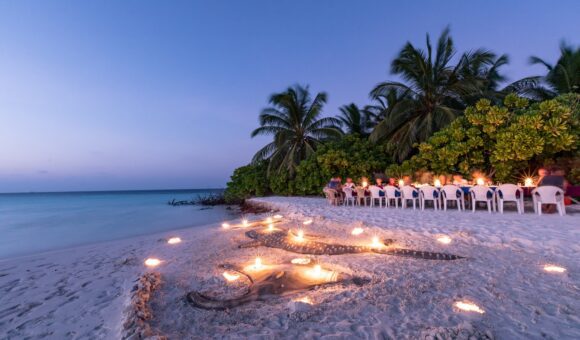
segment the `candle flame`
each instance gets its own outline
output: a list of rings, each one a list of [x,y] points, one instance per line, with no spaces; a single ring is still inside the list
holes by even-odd
[[[357,227],[352,230],[351,234],[356,236],[362,234],[364,232],[363,228]]]
[[[560,266],[552,265],[545,265],[544,268],[545,271],[549,272],[553,272],[562,273],[566,271],[566,268]]]
[[[174,238],[170,238],[167,242],[169,244],[177,244],[181,242],[181,239],[178,237],[172,237]]]
[[[458,301],[454,303],[454,306],[462,310],[472,312],[477,312],[477,313],[481,314],[485,313],[485,311],[475,304],[471,302],[467,301]]]
[[[441,187],[441,181],[439,179],[435,179],[434,184],[434,186],[438,188]]]
[[[364,181],[363,180],[362,185],[363,187],[367,187],[368,186],[368,182]]]
[[[320,276],[322,270],[321,266],[317,264],[317,265],[314,266],[314,270],[313,274],[318,277],[319,276]]]
[[[375,248],[379,248],[383,246],[382,245],[378,237],[376,236],[374,236],[372,240],[372,242],[371,247]]]
[[[262,269],[263,267],[262,263],[261,258],[257,257],[255,260],[253,267],[253,269],[258,270]]]
[[[444,244],[448,244],[451,243],[452,239],[448,236],[446,235],[444,235],[439,237],[438,236],[437,241]]]
[[[281,215],[274,215],[273,217],[276,219],[281,219],[284,217]]]
[[[404,180],[400,179],[398,182],[398,183],[400,187],[404,186]]]
[[[273,221],[272,217],[268,217],[266,220],[266,223],[272,223]]]
[[[482,186],[486,183],[485,182],[484,178],[480,178],[482,177],[476,179],[477,186],[478,185]]]
[[[309,225],[313,223],[313,220],[311,219],[309,219],[305,221],[304,220],[303,225]]]
[[[227,229],[231,226],[227,223],[223,223],[222,226],[222,228]]]
[[[297,235],[295,237],[296,241],[302,242],[304,239],[304,231],[301,229],[297,231]]]
[[[149,258],[145,260],[144,264],[149,267],[154,267],[158,266],[161,262],[159,259],[153,258]]]
[[[533,186],[533,179],[529,177],[525,178],[525,179],[524,183],[526,187],[530,187]]]
[[[240,277],[240,275],[236,273],[232,273],[225,271],[223,273],[223,277],[229,282],[235,281],[239,279]]]
[[[293,264],[298,264],[305,265],[310,263],[312,261],[308,258],[294,258],[296,259],[292,259],[291,262]]]
[[[270,223],[268,226],[268,231],[270,231],[270,232],[274,230],[274,228],[273,224]]]
[[[292,301],[305,303],[311,305],[313,304],[312,300],[307,296],[303,296],[305,297],[297,298]]]
[[[242,220],[242,223],[243,227],[248,227],[249,225],[249,224],[247,219],[243,219],[245,220]]]

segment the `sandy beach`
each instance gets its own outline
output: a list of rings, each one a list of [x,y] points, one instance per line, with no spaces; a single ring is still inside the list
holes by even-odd
[[[312,257],[326,268],[368,279],[365,285],[331,285],[256,301],[223,311],[196,309],[185,300],[186,293],[195,291],[233,296],[243,291],[243,284],[226,283],[218,266],[225,263],[247,265],[258,255],[267,264],[283,263],[300,256],[284,250],[261,247],[239,249],[238,245],[250,240],[243,234],[248,228],[226,230],[216,224],[0,261],[0,338],[14,339],[29,338],[65,339],[96,338],[121,338],[127,334],[123,327],[130,309],[131,293],[136,281],[145,272],[158,272],[161,278],[161,286],[152,294],[149,306],[153,317],[148,321],[155,334],[173,339],[186,338],[292,338],[428,338],[437,336],[467,338],[470,334],[483,338],[512,339],[576,339],[580,337],[579,301],[580,297],[578,254],[580,250],[580,214],[570,214],[566,216],[507,213],[503,215],[452,211],[443,212],[355,207],[331,207],[321,198],[269,197],[252,200],[276,210],[284,216],[281,226],[291,229],[312,218],[313,223],[304,227],[307,235],[319,235],[324,241],[346,244],[368,244],[373,236],[395,240],[396,245],[404,248],[455,254],[466,258],[452,261],[427,260],[371,253],[316,256]],[[453,306],[458,301],[469,301],[479,306],[485,313],[465,312]],[[161,264],[153,269],[143,266],[144,260],[150,257],[161,259]],[[567,268],[563,273],[546,272],[543,268],[547,263]],[[312,304],[300,304],[298,310],[292,301],[308,297]],[[437,243],[437,238],[446,235],[452,240],[449,244]],[[245,216],[250,220],[262,220],[270,214]],[[182,243],[167,244],[169,237],[181,237]],[[355,226],[364,229],[362,234],[354,236],[350,233]]]

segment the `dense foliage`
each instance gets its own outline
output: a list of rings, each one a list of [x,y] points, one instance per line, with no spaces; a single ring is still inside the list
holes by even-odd
[[[450,174],[457,173],[468,176],[475,172],[483,172],[498,181],[509,181],[520,178],[521,174],[527,171],[532,167],[554,162],[555,157],[577,157],[580,146],[580,95],[568,94],[555,99],[531,104],[527,99],[511,95],[506,97],[502,106],[492,105],[488,99],[481,99],[475,106],[467,108],[464,117],[459,118],[418,146],[419,153],[400,165],[392,165],[387,172],[399,174],[416,175],[425,171],[429,171],[435,174]]]
[[[323,91],[311,97],[308,87],[294,86],[269,97],[270,106],[262,111],[259,117],[259,127],[252,132],[252,136],[268,135],[273,137],[271,142],[258,151],[249,165],[236,169],[224,195],[229,202],[238,201],[248,197],[270,194],[285,195],[319,195],[323,186],[333,176],[351,177],[356,181],[363,177],[388,176],[414,175],[415,179],[423,182],[433,175],[461,174],[470,178],[475,172],[483,173],[497,181],[519,181],[524,173],[531,174],[540,166],[558,164],[568,170],[568,180],[580,184],[580,125],[579,121],[580,93],[580,48],[561,44],[561,56],[553,65],[537,57],[530,57],[530,63],[544,65],[548,71],[545,75],[525,78],[506,85],[506,79],[500,71],[510,61],[506,55],[498,55],[486,49],[477,49],[459,55],[447,28],[433,46],[428,35],[425,48],[419,48],[408,41],[391,64],[391,73],[399,79],[381,82],[370,93],[372,103],[360,107],[353,103],[340,107],[335,117],[324,117],[322,111],[328,97]]]

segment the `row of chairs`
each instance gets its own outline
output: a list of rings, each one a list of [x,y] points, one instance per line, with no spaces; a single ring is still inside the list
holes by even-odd
[[[454,202],[459,211],[465,210],[465,192],[457,185],[446,185],[440,188],[429,186],[424,186],[417,188],[408,185],[400,188],[393,186],[387,186],[382,189],[377,186],[369,186],[370,196],[366,196],[366,190],[360,187],[354,188],[342,188],[344,195],[332,189],[323,190],[331,204],[340,205],[363,205],[372,207],[376,205],[390,207],[392,203],[396,207],[407,208],[409,202],[415,210],[417,206],[424,211],[427,202],[431,201],[435,210],[447,210],[448,202]],[[472,211],[475,212],[477,202],[484,202],[487,206],[488,212],[497,211],[503,213],[505,202],[514,202],[520,215],[524,212],[524,194],[521,188],[513,184],[504,184],[497,187],[495,191],[489,187],[477,185],[470,188],[469,192]],[[541,215],[543,204],[555,204],[560,215],[565,215],[564,191],[558,187],[550,186],[543,186],[532,190],[533,205],[534,211]],[[356,197],[354,194],[356,189]]]

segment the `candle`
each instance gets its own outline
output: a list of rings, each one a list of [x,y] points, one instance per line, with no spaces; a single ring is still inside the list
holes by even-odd
[[[177,244],[181,242],[181,239],[178,237],[172,237],[174,238],[170,238],[167,243],[170,244]]]
[[[311,219],[309,219],[305,221],[304,220],[303,225],[309,225],[313,223],[313,220]]]
[[[451,238],[448,236],[444,235],[437,238],[438,243],[439,242],[445,244],[449,244],[451,242]]]
[[[149,258],[143,263],[147,266],[150,267],[154,267],[158,266],[161,262],[159,259],[153,258]]]
[[[403,187],[404,185],[404,180],[401,179],[398,181],[399,187]]]
[[[533,179],[529,177],[527,177],[526,179],[525,177],[525,181],[524,185],[527,187],[532,187],[533,185]]]
[[[269,224],[268,227],[268,231],[270,231],[270,232],[274,230],[274,228],[273,224]]]
[[[304,232],[302,229],[298,230],[296,238],[295,236],[296,241],[301,242],[304,240]]]
[[[369,182],[363,181],[362,183],[362,187],[367,187],[368,183]]]
[[[223,223],[222,226],[222,228],[227,229],[231,226],[227,223]]]
[[[379,248],[383,245],[380,242],[378,237],[376,236],[374,236],[372,240],[371,247],[375,248]]]
[[[434,186],[438,188],[441,187],[441,181],[439,179],[435,179],[434,184]]]
[[[484,178],[480,178],[482,177],[476,179],[477,186],[478,185],[482,186],[485,185],[485,181]]]
[[[249,224],[247,219],[243,219],[245,220],[242,220],[242,223],[243,227],[248,227]]]
[[[562,273],[566,271],[566,269],[562,267],[554,265],[545,265],[544,268],[545,271],[550,272]]]
[[[262,269],[263,267],[261,259],[258,256],[255,260],[255,262],[253,266],[253,269],[258,270]]]
[[[229,273],[231,272],[224,271],[223,273],[223,277],[229,282],[236,281],[238,278],[239,280],[240,275],[235,273]]]
[[[357,227],[352,230],[351,234],[356,236],[362,234],[364,232],[363,228]]]
[[[460,309],[465,311],[476,312],[481,314],[485,313],[485,311],[475,304],[471,302],[467,301],[458,301],[454,303],[454,306]]]

